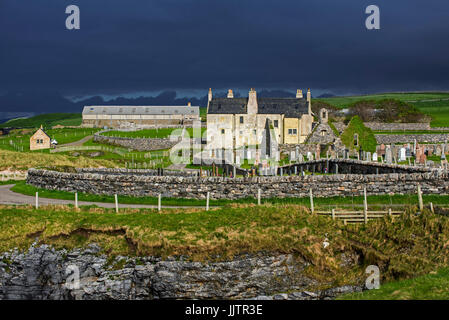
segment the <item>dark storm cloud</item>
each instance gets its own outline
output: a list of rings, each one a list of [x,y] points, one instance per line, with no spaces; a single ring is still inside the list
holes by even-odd
[[[447,89],[449,85],[449,2],[442,0],[346,1],[324,0],[293,1],[199,0],[120,0],[45,0],[35,1],[0,0],[0,92],[34,91],[57,92],[74,95],[181,89],[234,88],[310,88],[340,93],[377,91]],[[381,31],[369,31],[364,28],[365,8],[371,4],[377,4],[381,11]],[[65,29],[65,7],[71,4],[79,5],[81,12],[81,30],[71,31]]]

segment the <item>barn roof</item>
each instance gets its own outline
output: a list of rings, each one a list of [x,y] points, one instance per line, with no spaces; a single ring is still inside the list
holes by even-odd
[[[90,114],[122,115],[172,115],[178,114],[185,115],[199,115],[199,106],[85,106],[83,110],[83,115]]]
[[[308,114],[308,103],[306,99],[300,98],[262,98],[257,98],[258,108],[258,114],[283,114],[288,117],[300,117],[304,114]],[[247,106],[248,98],[214,98],[210,101],[208,113],[211,114],[247,114]]]

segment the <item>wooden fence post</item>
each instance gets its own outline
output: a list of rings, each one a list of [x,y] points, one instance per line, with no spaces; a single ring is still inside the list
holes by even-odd
[[[158,211],[161,211],[161,195],[159,192],[158,197]]]
[[[117,194],[114,195],[115,201],[115,210],[117,214],[119,210],[118,205],[118,198]]]
[[[364,219],[365,225],[368,221],[368,209],[367,200],[366,187],[364,187]]]
[[[209,209],[210,194],[209,190],[207,193],[206,200],[206,211],[210,210]]]
[[[332,219],[335,220],[335,209],[332,209],[331,211]]]
[[[392,211],[390,207],[388,210],[388,214],[391,218],[392,214]]]
[[[39,207],[39,197],[38,192],[36,192],[35,197],[35,206],[37,210]]]
[[[310,200],[311,212],[313,215],[314,211],[314,208],[313,195],[312,189],[310,187]]]
[[[423,209],[423,202],[421,188],[419,184],[418,184],[417,188],[418,196],[419,206],[419,210],[422,211]]]
[[[75,208],[78,208],[78,194],[79,193],[75,192]]]
[[[433,214],[434,212],[433,204],[431,201],[430,203],[430,209]]]
[[[258,191],[257,200],[258,205],[261,205],[261,190],[259,187]]]

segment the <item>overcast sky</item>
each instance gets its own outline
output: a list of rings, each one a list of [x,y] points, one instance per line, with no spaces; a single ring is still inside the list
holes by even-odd
[[[270,1],[228,0],[0,0],[0,93],[38,91],[58,92],[69,96],[116,95],[173,90],[188,93],[206,92],[208,88],[247,88],[290,89],[311,87],[316,92],[329,92],[341,94],[407,90],[449,90],[449,0],[339,0],[276,0]],[[381,29],[373,31],[365,29],[365,7],[373,3],[380,7]],[[65,8],[72,4],[78,5],[81,12],[81,30],[67,30]]]

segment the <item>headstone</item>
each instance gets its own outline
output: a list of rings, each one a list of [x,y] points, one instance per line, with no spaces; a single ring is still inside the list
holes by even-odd
[[[406,161],[406,149],[404,148],[400,148],[399,157],[399,161]]]
[[[385,150],[385,160],[387,164],[391,164],[392,162],[392,154],[391,149],[388,145]]]
[[[309,161],[314,160],[312,158],[312,154],[309,150],[309,152],[307,152],[307,160]]]
[[[411,157],[411,148],[410,147],[406,147],[405,149],[406,153],[406,157],[409,158]]]
[[[376,152],[374,152],[372,156],[372,160],[373,162],[377,162],[378,161],[378,157]]]
[[[371,161],[371,152],[367,152],[366,155],[365,161],[366,160],[367,161]]]
[[[289,161],[293,161],[296,160],[296,155],[295,151],[291,151],[289,155]]]

